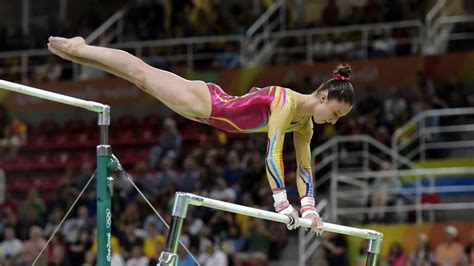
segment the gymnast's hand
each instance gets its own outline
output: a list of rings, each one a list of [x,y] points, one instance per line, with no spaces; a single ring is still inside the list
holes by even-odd
[[[288,214],[284,214],[290,217],[291,222],[288,224],[287,225],[288,230],[293,230],[298,228],[299,226],[299,215],[297,211],[290,205],[290,206],[292,210]]]
[[[297,211],[289,204],[285,190],[277,190],[279,191],[274,191],[273,196],[273,197],[275,201],[274,206],[276,211],[281,214],[287,215],[290,219],[290,223],[287,224],[287,228],[290,230],[293,230],[299,227],[299,215]]]
[[[315,232],[317,236],[321,236],[323,232],[323,223],[322,219],[317,212],[310,212],[306,214],[302,217],[302,218],[311,220],[312,224],[311,225],[311,231]]]
[[[79,56],[79,51],[80,53],[81,48],[86,46],[85,40],[81,37],[75,37],[70,39],[59,37],[54,37],[50,36],[48,40],[48,49],[53,53],[65,59],[70,60],[74,57]]]

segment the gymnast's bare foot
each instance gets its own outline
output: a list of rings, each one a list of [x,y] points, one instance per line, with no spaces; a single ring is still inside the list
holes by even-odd
[[[85,40],[81,37],[75,37],[70,39],[59,37],[54,37],[50,36],[48,40],[48,49],[55,54],[66,59],[71,60],[67,57],[72,57],[79,56],[79,53],[82,47],[86,46]]]

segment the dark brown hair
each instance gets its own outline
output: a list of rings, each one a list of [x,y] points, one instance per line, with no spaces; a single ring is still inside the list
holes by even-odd
[[[321,85],[316,91],[317,92],[328,90],[328,101],[333,99],[353,105],[354,101],[354,90],[352,85],[350,81],[351,71],[352,73],[351,67],[346,63],[342,63],[337,65],[336,69],[333,72],[334,77],[323,83]]]

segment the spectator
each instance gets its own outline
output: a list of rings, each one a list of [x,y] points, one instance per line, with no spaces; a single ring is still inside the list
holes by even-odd
[[[264,221],[260,219],[253,218],[250,224],[250,234],[246,237],[247,247],[244,252],[238,253],[235,257],[235,265],[237,266],[246,265],[246,263],[250,262],[254,265],[263,265],[267,262],[270,246],[270,239],[271,235],[266,226]]]
[[[155,168],[162,157],[166,155],[174,159],[178,155],[179,149],[181,146],[182,141],[182,137],[177,128],[175,120],[171,118],[166,118],[163,125],[163,132],[159,138],[158,143],[154,146],[152,148],[150,152],[149,159],[149,167]]]
[[[198,259],[199,263],[204,266],[212,266],[216,265],[223,266],[227,266],[228,264],[227,255],[216,246],[211,240],[207,239],[203,239],[202,242],[203,251],[199,254]]]
[[[445,241],[437,246],[435,254],[436,263],[440,265],[467,265],[467,259],[464,252],[464,248],[462,246],[457,240],[458,235],[458,231],[456,227],[452,226],[447,226],[445,229]]]
[[[236,150],[232,150],[230,151],[229,151],[226,158],[227,164],[227,165],[224,172],[224,178],[227,183],[228,186],[233,187],[231,186],[236,186],[242,179],[245,173],[244,169],[242,167],[241,163],[240,158]]]
[[[7,110],[3,104],[0,104],[0,140],[4,139],[5,137],[6,129],[9,122],[9,118]]]
[[[191,192],[192,188],[193,181],[201,177],[202,173],[201,167],[198,164],[194,158],[188,157],[184,159],[182,169],[181,175],[179,177],[176,183],[178,190],[184,192]]]
[[[79,234],[79,239],[75,242],[70,244],[69,246],[68,253],[69,261],[71,262],[71,266],[82,266],[86,259],[87,253],[90,249],[92,245],[92,240],[89,231],[82,229]]]
[[[61,221],[61,220],[64,216],[64,210],[63,210],[59,207],[54,207],[49,213],[47,222],[44,228],[44,232],[45,236],[50,236],[54,231]]]
[[[216,180],[216,184],[212,190],[211,189],[210,197],[214,199],[229,202],[235,202],[236,198],[236,191],[232,188],[227,186],[226,181],[221,177],[220,177]]]
[[[398,176],[385,176],[381,178],[376,178],[372,184],[370,190],[370,209],[368,215],[369,221],[374,222],[387,222],[386,208],[389,203],[393,203],[401,188],[401,183]],[[392,165],[388,161],[384,161],[381,167],[381,171],[388,171],[392,169]]]
[[[33,189],[28,192],[26,199],[22,204],[20,210],[20,215],[19,217],[23,228],[29,228],[33,225],[43,225],[43,218],[46,210],[44,201],[40,198],[36,189]]]
[[[139,238],[139,237],[136,232],[137,228],[136,228],[132,225],[125,225],[125,229],[120,231],[119,239],[119,243],[120,241],[122,247],[122,251],[121,251],[125,258],[133,257],[133,248],[137,246],[140,246],[140,251],[142,248],[143,244],[143,240]]]
[[[279,223],[270,223],[268,229],[270,233],[271,231],[270,240],[270,244],[269,259],[273,261],[277,261],[282,257],[283,251],[288,242],[288,237],[289,233],[286,227],[286,226],[283,225]]]
[[[38,66],[36,68],[34,71],[34,75],[33,79],[35,82],[56,81],[61,79],[62,77],[63,68],[59,62],[59,58],[55,56],[50,56],[48,59],[46,64]]]
[[[337,1],[335,0],[327,0],[327,2],[322,11],[322,18],[323,26],[327,27],[331,27],[336,26],[339,24],[339,9],[337,5]]]
[[[326,232],[323,239],[322,243],[324,247],[326,254],[326,259],[329,266],[349,266],[348,253],[347,251],[348,245],[346,238],[343,235]]]
[[[143,242],[143,254],[151,260],[157,258],[161,252],[164,248],[166,243],[166,240],[164,236],[160,234],[156,228],[153,224],[149,224],[147,228],[146,227],[147,232],[146,236]]]
[[[196,265],[196,263],[191,255],[183,248],[182,248],[180,244],[178,251],[178,257],[179,255],[178,262],[178,266],[192,266]],[[190,241],[188,236],[186,235],[182,235],[181,237],[181,241],[183,244],[185,246],[189,248],[190,246]]]
[[[18,214],[19,208],[18,203],[14,196],[12,194],[8,189],[5,190],[5,194],[1,203],[0,201],[0,216],[3,212],[3,214]],[[1,174],[3,174],[3,170],[0,170]]]
[[[468,258],[468,262],[469,260],[470,265],[474,265],[474,231],[471,231],[470,239],[468,244],[467,245],[465,249],[466,255]]]
[[[169,191],[170,187],[174,186],[178,176],[177,172],[172,168],[173,164],[173,160],[167,156],[167,157],[162,158],[160,164],[161,168],[159,172],[156,177],[156,186],[154,190],[155,192],[155,196],[159,197],[164,203],[167,199],[165,194]]]
[[[74,183],[75,188],[79,190],[79,191],[83,189],[92,175],[94,171],[93,167],[92,162],[84,160],[81,163],[79,175],[77,177],[75,182]]]
[[[409,258],[408,261],[408,266],[418,266],[433,265],[435,264],[435,260],[434,255],[431,249],[429,244],[429,240],[427,235],[423,233],[421,233],[418,237],[418,243],[416,249],[411,253]]]
[[[52,239],[50,243],[49,242],[48,251],[49,256],[48,258],[49,264],[47,265],[52,266],[61,266],[66,264],[67,247],[64,241],[60,235],[55,235]]]
[[[406,257],[403,253],[400,243],[396,242],[393,242],[390,246],[389,251],[386,257],[382,263],[382,266],[405,266],[406,264]]]
[[[34,260],[39,253],[45,245],[47,241],[43,237],[43,230],[38,226],[32,226],[30,229],[30,238],[24,242],[24,244],[20,252],[19,256],[18,265],[23,266],[31,265]],[[48,252],[44,252],[42,256],[39,258],[38,263],[42,264],[47,262]]]
[[[66,243],[75,243],[79,241],[80,234],[82,230],[91,231],[93,226],[93,221],[90,219],[87,207],[83,206],[80,206],[77,211],[78,215],[76,218],[71,218],[65,221],[62,231],[62,233],[64,235]]]
[[[396,51],[396,42],[394,38],[393,38],[390,29],[385,29],[387,30],[381,30],[376,32],[375,34],[375,38],[372,43],[372,56],[375,57],[391,57],[395,55]]]
[[[131,258],[126,261],[125,266],[148,266],[149,264],[150,259],[142,254],[142,246],[140,245],[135,245],[132,247],[131,254]]]
[[[17,154],[18,149],[26,143],[28,138],[27,133],[28,129],[27,124],[17,117],[13,117],[10,123],[6,126],[5,131],[4,138],[0,140],[0,147],[6,150],[6,159],[9,160],[13,159]]]
[[[0,264],[4,265],[14,265],[17,256],[20,252],[22,249],[22,242],[18,239],[17,239],[15,235],[15,231],[13,227],[8,226],[4,228],[4,238],[2,242],[0,244]]]
[[[222,250],[227,254],[232,257],[239,252],[240,252],[244,249],[245,241],[243,237],[239,227],[237,224],[234,223],[229,227],[227,236],[223,239],[221,246],[222,246]]]

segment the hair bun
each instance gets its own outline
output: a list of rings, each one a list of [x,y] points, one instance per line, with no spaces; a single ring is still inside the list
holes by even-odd
[[[346,63],[340,63],[342,64],[338,64],[335,71],[332,73],[335,75],[339,74],[339,75],[343,77],[350,78],[352,70],[351,69],[350,65]]]

